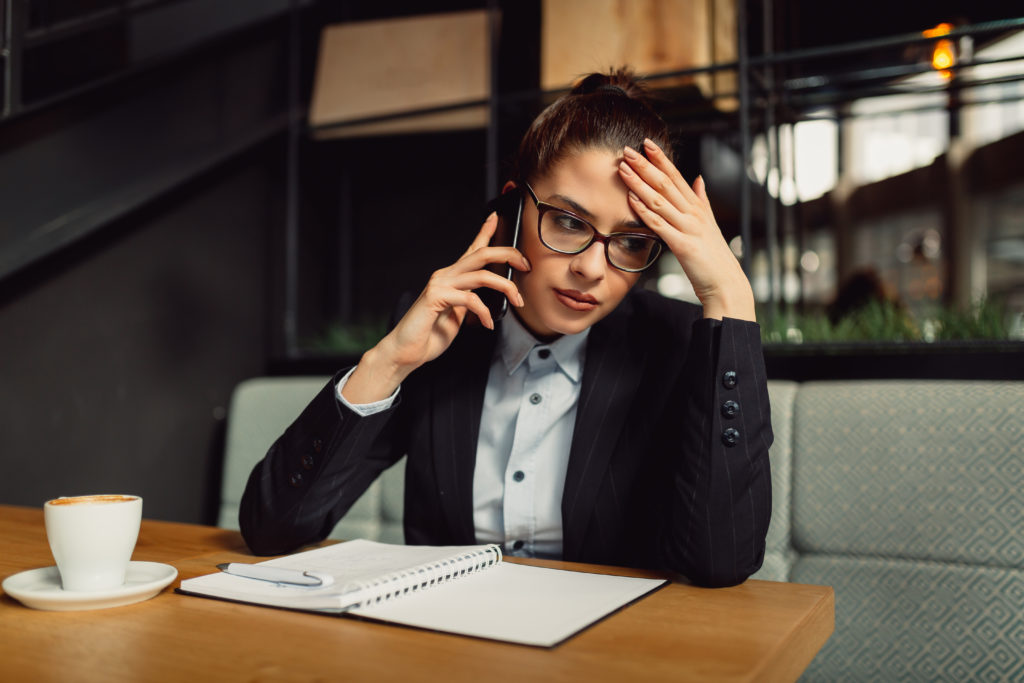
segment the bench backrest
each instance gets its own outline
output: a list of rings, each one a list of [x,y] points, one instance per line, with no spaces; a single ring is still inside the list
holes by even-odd
[[[217,526],[232,529],[238,529],[238,509],[247,479],[254,466],[263,458],[269,448],[328,381],[330,377],[259,377],[242,382],[234,390],[228,412],[221,499]],[[394,543],[403,543],[402,516],[404,481],[404,458],[380,476],[336,526],[330,537],[340,539],[364,538]]]
[[[1024,680],[1024,382],[870,380],[771,384],[775,438],[772,456],[775,511],[763,577],[834,586],[836,593],[836,631],[806,673],[805,680]]]

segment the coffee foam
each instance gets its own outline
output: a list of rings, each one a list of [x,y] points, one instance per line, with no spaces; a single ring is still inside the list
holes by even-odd
[[[88,495],[84,496],[63,497],[47,501],[46,505],[62,506],[66,505],[89,504],[104,504],[130,502],[138,499],[138,496],[120,495]]]

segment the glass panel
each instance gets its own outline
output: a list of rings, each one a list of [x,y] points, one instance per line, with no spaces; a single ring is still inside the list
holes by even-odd
[[[23,101],[28,104],[53,96],[113,73],[125,67],[127,46],[124,26],[120,24],[106,26],[56,42],[36,45],[26,49],[23,54]]]
[[[43,29],[64,22],[91,15],[101,11],[116,8],[127,3],[123,0],[34,0],[29,3],[29,11],[28,26],[29,30]]]
[[[1011,338],[1024,339],[1024,181],[1019,181],[1004,190],[979,198],[975,208],[975,219],[980,231],[988,234],[986,247],[987,265],[985,283],[987,295],[995,302],[1003,303],[1009,316],[1009,330]]]

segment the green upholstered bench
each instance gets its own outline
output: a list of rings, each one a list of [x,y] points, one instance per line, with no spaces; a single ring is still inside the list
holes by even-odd
[[[775,442],[772,452],[774,510],[764,566],[755,578],[830,585],[836,590],[835,632],[803,677],[809,681],[906,681],[1024,680],[1024,382],[870,380],[802,383],[770,381]],[[229,410],[220,526],[237,529],[237,509],[248,473],[326,380],[318,378],[257,378],[238,385]],[[401,542],[403,460],[378,480],[337,526],[332,536]]]
[[[303,409],[331,378],[325,377],[258,377],[241,382],[234,390],[228,410],[220,509],[217,526],[238,530],[238,510],[247,479],[254,466],[263,458],[272,444],[298,416]],[[382,474],[378,479],[353,506],[330,534],[330,538],[343,539],[363,538],[393,543],[404,543],[402,519],[404,480],[404,458]]]
[[[1024,681],[1024,382],[870,380],[803,383],[770,382],[775,440],[772,452],[774,510],[765,563],[757,578],[832,585],[836,595],[835,632],[803,677],[809,681]]]

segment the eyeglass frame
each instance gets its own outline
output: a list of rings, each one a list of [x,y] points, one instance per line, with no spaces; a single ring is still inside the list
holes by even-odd
[[[523,181],[523,185],[534,202],[538,213],[537,222],[537,228],[538,238],[545,247],[557,253],[568,255],[574,255],[582,253],[588,249],[597,241],[604,246],[604,252],[607,263],[611,266],[624,272],[633,273],[643,272],[653,266],[662,252],[665,243],[656,235],[638,232],[617,232],[607,235],[601,232],[588,220],[571,211],[540,200],[528,182]],[[568,215],[574,219],[579,221],[591,229],[591,237],[585,245],[576,251],[566,251],[552,247],[544,240],[541,229],[543,214],[548,211],[555,211]],[[641,237],[654,241],[654,246],[657,250],[648,263],[639,269],[624,268],[611,261],[608,245],[612,239],[620,236],[628,236]]]

